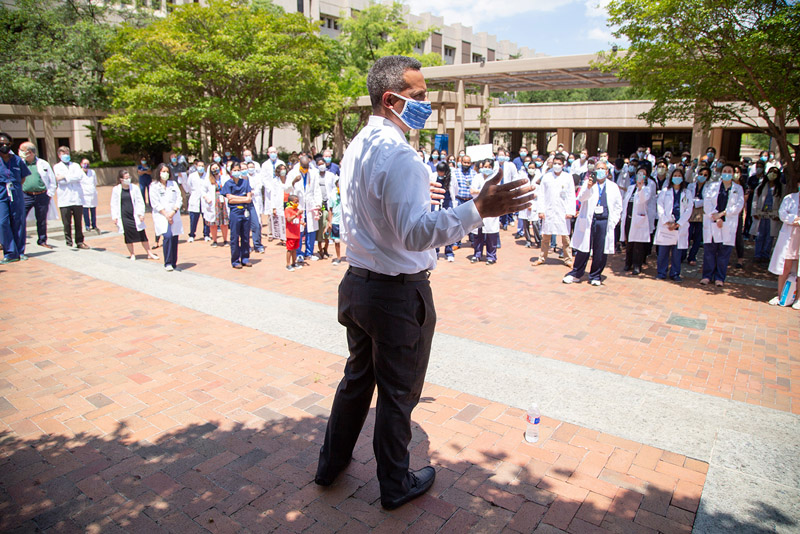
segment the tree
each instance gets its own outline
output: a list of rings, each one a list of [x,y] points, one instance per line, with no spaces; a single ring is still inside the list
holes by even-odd
[[[0,102],[41,107],[53,105],[74,105],[106,110],[110,103],[108,86],[105,82],[104,62],[108,56],[108,44],[117,30],[113,21],[125,20],[132,24],[139,24],[144,19],[139,12],[129,9],[116,9],[103,3],[86,0],[16,0],[11,7],[0,5],[0,44],[5,56],[4,80],[0,87]]]
[[[121,110],[104,121],[109,126],[123,130],[146,128],[151,136],[169,135],[175,137],[187,130],[194,136],[209,135],[214,144],[239,153],[245,148],[253,148],[257,134],[264,129],[289,123],[303,124],[326,112],[325,105],[334,86],[328,75],[326,44],[317,34],[319,23],[310,21],[300,13],[284,14],[266,1],[249,6],[242,2],[223,0],[211,0],[207,6],[192,4],[178,6],[163,19],[143,28],[123,27],[112,46],[113,55],[106,62],[109,80],[114,84],[114,107]]]
[[[642,97],[635,88],[629,87],[617,87],[615,88],[585,88],[561,90],[520,91],[516,93],[515,102],[524,103],[563,102],[617,101],[620,100],[633,100]],[[499,93],[493,96],[508,97],[508,94]]]
[[[396,1],[392,4],[373,4],[353,16],[341,22],[342,30],[339,40],[333,42],[330,54],[333,70],[338,73],[337,84],[341,113],[348,114],[353,99],[367,94],[366,80],[369,69],[378,58],[390,55],[405,55],[415,57],[425,66],[442,65],[441,55],[431,53],[422,55],[414,52],[416,45],[425,41],[435,28],[424,31],[414,29],[409,27],[404,18],[404,5]],[[344,136],[349,140],[361,129],[369,113],[365,112],[343,117]]]
[[[696,120],[707,129],[714,123],[738,123],[773,137],[787,163],[785,171],[791,189],[795,188],[800,171],[799,146],[788,141],[789,128],[796,128],[800,114],[800,71],[797,67],[800,54],[800,4],[790,0],[662,0],[655,2],[636,0],[612,0],[608,6],[610,26],[619,28],[613,33],[617,38],[626,37],[631,44],[628,50],[603,54],[599,64],[605,70],[617,70],[619,77],[644,90],[654,101],[654,106],[640,117],[650,122],[663,124],[669,119]],[[761,126],[751,118],[753,110],[766,126]]]

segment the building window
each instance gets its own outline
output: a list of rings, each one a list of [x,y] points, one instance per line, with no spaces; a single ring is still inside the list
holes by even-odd
[[[475,63],[479,63],[484,60],[483,56],[482,56],[479,54],[473,53],[472,56],[472,62]]]
[[[455,61],[455,48],[448,46],[444,46],[443,57],[445,64],[452,65]]]

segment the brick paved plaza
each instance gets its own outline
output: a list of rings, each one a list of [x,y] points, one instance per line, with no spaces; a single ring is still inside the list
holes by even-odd
[[[316,487],[313,476],[329,410],[343,367],[344,329],[335,324],[336,288],[345,268],[322,260],[292,274],[284,270],[284,249],[267,242],[266,254],[254,254],[253,269],[231,270],[228,249],[180,241],[177,273],[165,273],[161,261],[127,260],[121,235],[108,233],[86,240],[95,251],[71,251],[53,237],[53,253],[29,244],[30,261],[2,267],[0,351],[0,531],[5,532],[492,532],[793,532],[800,528],[800,439],[800,314],[765,304],[774,292],[760,268],[747,266],[723,290],[699,286],[691,271],[682,284],[654,280],[653,265],[637,280],[622,274],[619,257],[611,261],[605,287],[560,284],[566,270],[557,260],[533,269],[528,260],[537,253],[515,244],[510,232],[503,232],[497,265],[470,264],[461,249],[454,264],[441,261],[432,278],[438,317],[436,345],[422,401],[413,414],[412,469],[432,462],[438,474],[430,493],[391,513],[381,510],[371,441],[374,413],[368,419],[350,466],[331,489]],[[540,442],[530,445],[523,440],[525,406],[537,400],[544,414]],[[109,231],[108,187],[101,190],[98,226]],[[530,363],[553,373],[528,372]]]

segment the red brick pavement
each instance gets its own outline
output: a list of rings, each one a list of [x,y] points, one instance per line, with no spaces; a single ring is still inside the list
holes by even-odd
[[[515,243],[510,232],[502,232],[503,247],[497,265],[469,264],[465,259],[470,250],[458,250],[456,263],[440,262],[432,278],[438,316],[437,331],[653,382],[800,414],[800,366],[796,365],[800,354],[800,318],[795,310],[767,306],[775,291],[760,287],[730,283],[722,290],[698,284],[688,277],[682,284],[655,280],[652,266],[643,277],[633,278],[622,273],[621,256],[611,257],[605,286],[597,289],[585,283],[566,286],[559,281],[568,271],[556,258],[543,266],[532,268],[528,259],[538,254]],[[198,272],[331,305],[336,303],[338,283],[347,264],[336,267],[327,262],[315,262],[293,274],[284,270],[284,249],[266,241],[266,254],[254,254],[256,268],[240,272],[230,268],[228,248],[210,248],[206,242],[180,243],[178,262],[193,272]],[[120,235],[91,240],[91,244],[118,253],[126,253]],[[703,331],[667,323],[673,315],[706,321]],[[101,213],[105,208],[107,191],[101,191]]]
[[[413,469],[431,462],[437,467],[437,479],[430,493],[392,513],[381,510],[371,440],[374,417],[370,417],[354,454],[354,461],[333,487],[322,491],[312,481],[329,406],[343,366],[341,358],[225,321],[33,259],[20,268],[6,269],[0,305],[0,493],[0,531],[42,530],[48,532],[399,532],[530,532],[542,525],[573,532],[690,532],[708,465],[687,457],[543,417],[540,443],[529,444],[523,441],[523,411],[427,383],[420,406],[415,410],[411,457]],[[319,276],[322,268],[298,272]]]

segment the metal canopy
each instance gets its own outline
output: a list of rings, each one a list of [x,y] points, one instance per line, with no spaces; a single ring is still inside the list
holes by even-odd
[[[604,73],[592,67],[591,63],[599,59],[596,54],[553,57],[542,57],[422,68],[422,72],[428,83],[455,83],[462,81],[466,84],[489,85],[492,92],[503,92],[606,87],[627,87],[630,83],[618,79],[614,73]]]

